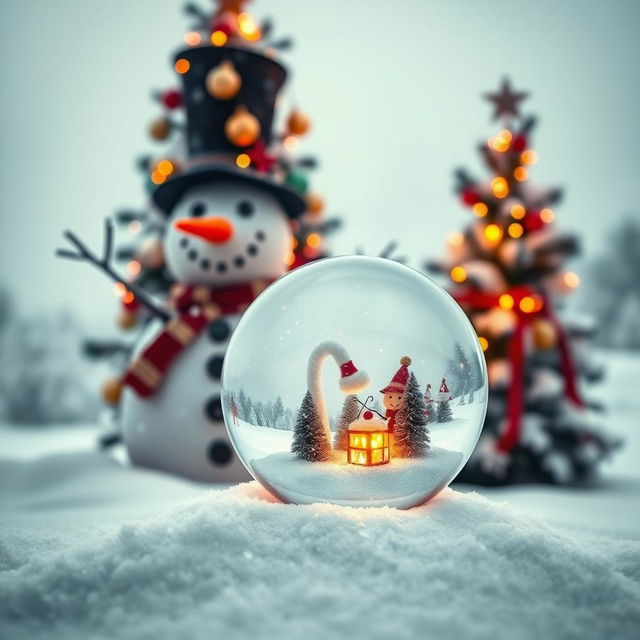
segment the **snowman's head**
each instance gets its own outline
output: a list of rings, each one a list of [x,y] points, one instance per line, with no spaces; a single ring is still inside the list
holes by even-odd
[[[258,279],[275,278],[286,273],[285,258],[291,246],[291,231],[285,211],[275,196],[265,189],[244,182],[230,180],[197,185],[187,189],[172,211],[167,230],[164,247],[168,268],[175,279],[181,283],[220,286]]]

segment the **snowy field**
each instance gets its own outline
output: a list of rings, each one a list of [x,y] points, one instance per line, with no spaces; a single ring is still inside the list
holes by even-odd
[[[197,638],[407,638],[637,638],[640,625],[640,419],[640,358],[605,354],[610,377],[594,396],[612,405],[608,425],[627,438],[627,446],[603,471],[603,480],[591,490],[536,487],[478,490],[462,486],[446,490],[426,505],[413,510],[359,509],[329,505],[296,506],[279,504],[254,483],[216,491],[153,472],[129,468],[93,450],[95,430],[78,428],[37,430],[0,427],[0,638]]]

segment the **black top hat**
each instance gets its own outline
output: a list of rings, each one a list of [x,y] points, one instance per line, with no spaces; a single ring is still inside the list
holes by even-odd
[[[182,71],[183,97],[187,117],[186,142],[189,159],[184,172],[176,174],[156,188],[152,197],[162,210],[169,214],[186,189],[194,184],[232,178],[254,183],[273,193],[280,201],[290,218],[298,217],[306,209],[302,196],[269,171],[259,171],[251,167],[241,168],[236,161],[238,155],[247,149],[230,141],[225,132],[225,124],[238,108],[244,108],[258,120],[260,127],[260,144],[267,145],[271,142],[275,101],[287,75],[285,68],[275,60],[250,50],[228,46],[223,47],[201,46],[180,51],[175,57],[177,71]],[[237,94],[230,99],[216,99],[207,89],[207,75],[224,62],[231,62],[241,81]]]

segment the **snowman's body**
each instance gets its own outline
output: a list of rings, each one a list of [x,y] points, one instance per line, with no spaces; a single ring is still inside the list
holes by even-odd
[[[127,388],[123,398],[123,435],[131,459],[134,464],[160,469],[205,482],[231,482],[250,477],[233,451],[223,420],[220,376],[227,344],[240,316],[236,314],[217,318],[181,352],[153,396],[144,398]],[[201,184],[186,191],[174,210],[168,223],[164,246],[169,269],[178,283],[223,287],[248,281],[274,279],[286,272],[285,257],[291,246],[291,232],[286,216],[277,200],[269,192],[254,186],[230,182]],[[151,324],[142,337],[136,355],[142,351],[164,328],[158,320]]]

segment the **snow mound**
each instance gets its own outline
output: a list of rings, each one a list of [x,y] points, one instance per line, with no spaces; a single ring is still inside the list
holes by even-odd
[[[408,508],[424,502],[448,485],[462,465],[462,453],[433,446],[424,458],[406,459],[394,458],[388,464],[367,467],[346,463],[346,454],[339,452],[344,459],[338,462],[313,463],[301,460],[289,452],[280,452],[250,462],[256,476],[280,498],[302,504],[325,502],[348,505],[354,502],[367,502],[363,506]]]
[[[610,539],[604,545],[560,533],[533,519],[473,494],[463,495],[447,489],[426,505],[406,512],[387,508],[357,509],[326,504],[306,506],[279,504],[254,482],[224,491],[211,491],[149,520],[122,525],[116,530],[88,531],[84,540],[31,557],[24,565],[0,572],[0,635],[5,638],[128,639],[188,638],[196,640],[258,638],[321,640],[328,637],[371,638],[532,638],[635,638],[640,624],[639,544]],[[4,531],[1,544],[10,547],[13,538]]]

